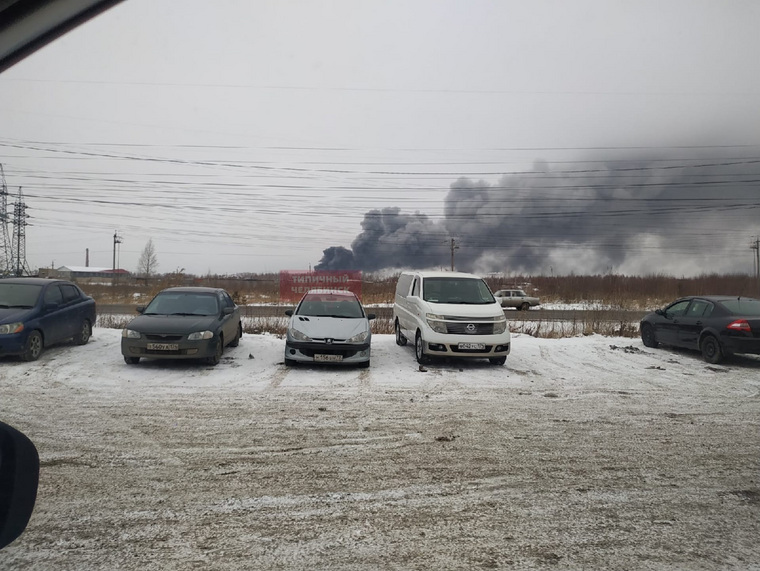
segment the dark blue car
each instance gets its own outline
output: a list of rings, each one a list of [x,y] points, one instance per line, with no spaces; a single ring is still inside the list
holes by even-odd
[[[0,356],[11,355],[19,355],[23,360],[30,361],[37,360],[45,347],[71,339],[77,344],[82,345],[89,341],[96,318],[95,301],[74,284],[68,281],[37,278],[0,278]]]

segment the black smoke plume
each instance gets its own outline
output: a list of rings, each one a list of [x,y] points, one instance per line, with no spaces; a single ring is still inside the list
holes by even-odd
[[[482,272],[561,273],[604,273],[608,272],[690,274],[717,271],[745,271],[751,268],[750,237],[760,231],[760,156],[732,158],[683,158],[617,161],[575,164],[566,168],[551,168],[545,163],[538,163],[528,172],[504,175],[496,184],[461,177],[452,184],[437,214],[405,214],[398,208],[375,209],[365,213],[360,234],[352,241],[350,250],[339,246],[327,248],[316,269],[358,269],[371,271],[395,268],[449,268],[452,237],[456,246],[455,263],[457,270]]]

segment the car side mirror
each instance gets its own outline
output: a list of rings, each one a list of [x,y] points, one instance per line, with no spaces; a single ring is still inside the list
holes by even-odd
[[[146,309],[145,306],[139,306],[137,307],[136,308],[136,312],[142,314],[145,310]]]
[[[292,316],[294,312],[292,309],[289,309],[284,312],[286,316]]]
[[[227,306],[223,308],[222,314],[226,316],[226,315],[230,315],[233,313],[235,308]]]
[[[0,549],[14,541],[24,530],[32,514],[36,499],[39,477],[39,456],[34,444],[23,433],[0,421]]]
[[[376,314],[372,313],[368,313],[366,316],[368,320],[372,320],[376,319]]]

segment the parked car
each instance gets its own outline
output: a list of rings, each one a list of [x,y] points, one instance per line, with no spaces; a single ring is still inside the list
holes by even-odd
[[[122,332],[121,351],[127,364],[137,364],[141,358],[166,359],[204,359],[213,366],[220,362],[225,346],[237,347],[243,334],[239,308],[225,290],[217,288],[199,287],[175,287],[166,289],[157,294],[146,307],[138,307],[137,311],[141,314],[130,322]]]
[[[38,359],[45,347],[72,339],[77,345],[84,345],[89,341],[96,318],[96,303],[75,284],[64,280],[54,280],[39,278],[0,278],[0,355],[17,355],[29,362]]]
[[[419,363],[426,363],[430,357],[488,358],[493,365],[504,365],[510,350],[510,335],[503,310],[483,279],[472,274],[448,272],[405,272],[400,275],[397,285],[393,312],[394,326],[397,345],[404,346],[409,339],[414,341],[416,358]]]
[[[661,344],[669,346],[700,350],[705,360],[710,363],[717,363],[735,353],[760,354],[760,300],[745,297],[717,296],[693,296],[678,299],[663,309],[659,309],[643,318],[640,324],[641,337],[645,346],[654,348]]]
[[[284,364],[291,366],[301,363],[354,364],[365,368],[370,366],[371,346],[371,334],[369,321],[375,319],[375,314],[366,313],[355,293],[339,290],[312,290],[304,295],[295,310],[289,310],[285,312],[290,318],[286,339]]]
[[[531,307],[540,305],[540,298],[529,296],[521,289],[503,289],[496,292],[494,296],[499,302],[502,307],[512,307],[518,310],[527,310]]]

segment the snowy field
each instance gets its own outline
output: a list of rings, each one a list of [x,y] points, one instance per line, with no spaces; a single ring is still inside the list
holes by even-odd
[[[398,348],[391,336],[374,336],[371,369],[283,367],[283,341],[271,336],[246,335],[238,348],[228,349],[220,365],[155,361],[127,367],[119,353],[119,330],[97,328],[89,345],[52,347],[36,363],[0,359],[0,419],[24,431],[36,443],[43,461],[37,507],[25,535],[0,553],[0,570],[100,570],[275,569],[408,570],[475,569],[661,570],[760,569],[760,359],[744,357],[720,366],[706,365],[697,353],[644,348],[639,340],[595,336],[565,339],[538,339],[515,334],[512,354],[503,368],[483,362],[437,363],[420,372],[410,347]]]

